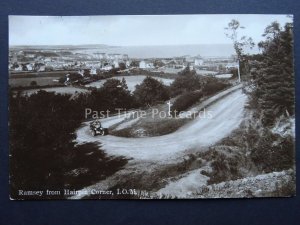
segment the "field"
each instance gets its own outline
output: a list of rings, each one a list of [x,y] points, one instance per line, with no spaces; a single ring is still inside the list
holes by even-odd
[[[39,91],[40,90],[44,90],[48,92],[54,92],[62,94],[73,94],[71,95],[78,93],[84,93],[89,91],[84,89],[73,87],[52,87],[54,88],[49,88],[33,89],[25,90],[21,93],[25,94],[30,95],[35,93]]]
[[[128,88],[130,91],[134,91],[135,90],[135,86],[143,82],[143,80],[147,77],[144,75],[138,75],[134,76],[124,76],[112,77],[115,79],[121,80],[124,78],[125,78]],[[86,85],[86,87],[95,87],[100,88],[105,83],[106,79],[98,81]],[[173,81],[173,79],[162,78],[156,77],[152,77],[158,80],[163,82],[166,85],[170,85]]]
[[[214,71],[203,70],[197,69],[196,69],[196,73],[199,75],[214,75],[218,73]]]
[[[30,85],[32,81],[36,81],[36,82],[38,86],[52,85],[56,85],[59,83],[53,80],[61,78],[59,77],[36,77],[34,78],[10,78],[9,80],[9,84],[11,87],[15,87],[24,86],[22,87],[32,86]]]
[[[230,78],[234,75],[230,74],[219,74],[214,76],[217,78],[221,78],[222,80],[222,78],[227,79],[225,78]]]
[[[21,71],[17,72],[17,71],[9,73],[9,79],[14,78],[30,78],[47,77],[60,77],[66,75],[68,73],[73,72],[77,72],[73,70],[64,70],[62,71],[49,71],[39,72]]]

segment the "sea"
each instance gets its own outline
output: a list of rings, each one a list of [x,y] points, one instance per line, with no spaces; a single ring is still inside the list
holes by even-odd
[[[164,45],[142,46],[119,46],[97,45],[71,45],[49,46],[11,46],[10,49],[29,50],[45,50],[49,51],[54,50],[60,51],[63,50],[70,51],[75,53],[92,54],[98,53],[115,54],[127,54],[131,58],[168,58],[186,56],[196,56],[209,57],[229,57],[235,53],[234,50],[233,45],[229,44],[198,44],[196,45]],[[247,49],[246,52],[253,54],[259,51],[256,49]]]

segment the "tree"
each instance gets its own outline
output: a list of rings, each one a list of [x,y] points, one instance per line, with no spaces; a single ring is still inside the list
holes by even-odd
[[[109,79],[102,85],[104,86],[99,89],[93,89],[91,93],[87,98],[87,106],[96,110],[100,111],[104,111],[108,110],[112,112],[116,111],[117,108],[122,108],[127,109],[131,108],[135,105],[133,97],[128,89],[125,78],[121,81],[117,79]]]
[[[266,28],[263,35],[267,39],[259,44],[263,52],[261,61],[257,61],[253,66],[252,79],[253,79],[255,88],[252,94],[252,102],[256,102],[258,110],[262,113],[263,119],[263,123],[266,125],[272,125],[279,116],[284,115],[288,116],[294,114],[294,77],[293,54],[293,27],[291,23],[287,23],[284,28],[280,28],[279,23],[274,22]]]
[[[120,62],[119,65],[119,70],[125,70],[126,68],[126,64],[124,62]]]
[[[90,71],[90,69],[84,69],[83,75],[86,77],[90,77],[91,76]]]
[[[254,43],[251,37],[247,37],[245,36],[239,37],[239,31],[243,29],[245,29],[245,27],[241,26],[238,20],[233,19],[228,23],[228,27],[225,28],[226,32],[225,31],[225,35],[233,41],[233,45],[238,58],[238,60],[242,61],[244,53],[244,47],[248,47],[253,48],[255,44]]]
[[[30,86],[37,86],[37,82],[33,80],[33,81],[30,82]]]
[[[128,90],[128,86],[127,85],[126,80],[123,76],[121,83],[121,86],[126,90]]]
[[[251,37],[242,36],[240,38],[238,33],[246,27],[241,26],[238,20],[232,19],[225,28],[225,35],[232,40],[234,49],[236,53],[238,62],[241,69],[242,70],[240,72],[244,73],[248,72],[247,63],[246,65],[245,58],[244,59],[245,54],[244,49],[248,46],[251,50],[255,45]]]
[[[260,50],[264,51],[264,49],[266,49],[270,43],[271,42],[276,41],[274,40],[278,41],[278,38],[280,34],[281,28],[279,23],[275,21],[276,22],[273,22],[265,28],[264,34],[261,36],[266,37],[266,40],[258,43],[258,48],[259,46]]]
[[[132,61],[130,64],[131,67],[139,67],[139,62],[137,61]]]
[[[158,60],[158,59],[154,61],[154,67],[159,68],[157,67],[161,67],[165,65],[166,64],[161,61],[163,60]]]
[[[74,145],[73,139],[75,138],[74,131],[80,124],[82,117],[81,112],[77,110],[77,106],[73,100],[70,100],[70,95],[58,95],[40,90],[39,92],[28,97],[17,96],[17,97],[10,96],[10,128],[11,182],[13,190],[24,189],[33,190],[49,188],[56,186],[64,187],[62,176],[63,176],[67,157],[73,152],[69,151]]]
[[[23,198],[27,198],[32,199],[32,196],[20,196],[17,190],[45,190],[47,189],[61,191],[60,196],[40,196],[41,199],[49,198],[50,199],[64,197],[63,189],[67,187],[77,189],[83,188],[111,175],[122,167],[127,162],[123,158],[107,156],[95,143],[89,143],[78,145],[74,140],[76,130],[82,122],[84,109],[80,107],[86,99],[84,95],[80,95],[80,99],[70,99],[70,95],[62,95],[44,91],[40,91],[29,96],[16,95],[10,90],[10,124],[10,173],[11,197],[16,199]]]
[[[147,76],[140,85],[136,85],[136,89],[134,92],[134,96],[138,103],[139,103],[144,106],[148,105],[152,105],[160,101],[164,101],[168,99],[169,99],[169,97],[168,88],[161,82],[149,76]]]
[[[201,89],[202,86],[201,83],[199,76],[197,75],[195,70],[191,70],[189,65],[187,65],[187,67],[180,73],[179,74],[174,81],[171,86],[172,96],[175,96],[182,93],[186,91],[192,91],[196,90]]]

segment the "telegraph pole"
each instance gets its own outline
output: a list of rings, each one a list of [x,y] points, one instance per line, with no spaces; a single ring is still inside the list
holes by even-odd
[[[168,108],[168,116],[171,117],[171,105],[172,105],[170,101],[167,102]]]
[[[240,70],[240,63],[238,59],[238,82],[241,83]]]

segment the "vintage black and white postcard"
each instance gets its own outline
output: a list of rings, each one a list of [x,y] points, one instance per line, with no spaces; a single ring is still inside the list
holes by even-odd
[[[9,16],[9,125],[10,147],[10,198],[14,200],[39,199],[170,199],[283,197],[295,195],[295,111],[293,41],[293,15],[215,14],[211,15],[152,15],[92,16]]]

